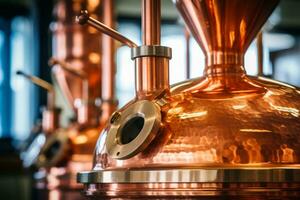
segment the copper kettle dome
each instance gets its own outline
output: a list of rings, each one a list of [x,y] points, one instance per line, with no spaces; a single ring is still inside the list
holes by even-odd
[[[158,1],[143,1],[144,45],[139,47],[133,47],[132,52],[136,65],[136,81],[137,97],[112,115],[110,122],[98,139],[94,157],[94,166],[92,171],[79,173],[78,181],[86,185],[85,191],[87,196],[101,196],[121,198],[148,198],[153,195],[158,198],[193,197],[197,199],[201,196],[252,196],[248,199],[270,197],[295,197],[299,195],[300,131],[300,90],[293,86],[264,78],[247,76],[244,67],[244,53],[277,4],[277,0],[177,0],[174,2],[192,33],[206,55],[206,66],[204,76],[170,86],[168,84],[168,59],[170,59],[170,49],[160,46],[157,37],[157,14],[152,13],[159,10]]]

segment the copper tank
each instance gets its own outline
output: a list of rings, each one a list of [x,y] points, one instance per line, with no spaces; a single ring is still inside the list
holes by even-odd
[[[53,57],[49,63],[52,67],[52,71],[57,81],[60,88],[75,112],[75,122],[70,124],[67,131],[56,131],[52,137],[48,139],[41,152],[38,159],[37,164],[40,168],[39,172],[35,175],[37,183],[38,193],[39,198],[48,199],[82,199],[80,192],[82,186],[76,183],[76,173],[81,170],[85,170],[90,169],[92,165],[93,151],[99,134],[117,105],[115,97],[114,82],[115,69],[114,64],[114,44],[112,39],[98,34],[94,28],[90,28],[86,29],[75,23],[75,16],[82,9],[88,9],[96,19],[102,20],[110,26],[114,27],[113,12],[113,2],[109,0],[95,1],[89,1],[61,0],[57,2],[55,10],[56,22],[52,24],[51,28],[53,35]]]
[[[300,90],[296,87],[269,79],[247,76],[244,67],[244,56],[245,52],[277,4],[278,0],[175,0],[174,2],[194,37],[205,53],[206,65],[203,77],[190,80],[170,86],[168,78],[168,61],[171,56],[169,48],[160,46],[159,31],[160,0],[144,0],[142,9],[143,45],[138,47],[129,43],[132,48],[132,57],[135,61],[136,75],[136,98],[113,114],[110,121],[98,140],[95,151],[93,167],[91,171],[78,173],[78,181],[85,185],[84,194],[94,199],[207,199],[298,199],[300,194],[300,135]],[[85,13],[78,18],[81,23],[87,23],[112,36],[119,40],[125,40]]]

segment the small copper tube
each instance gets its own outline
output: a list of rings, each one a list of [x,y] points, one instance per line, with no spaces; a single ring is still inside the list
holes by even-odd
[[[110,36],[103,34],[102,37],[102,98],[102,116],[103,120],[108,119],[113,112],[117,108],[117,103],[115,95],[115,75],[116,71],[115,64],[114,60],[115,50],[114,40]],[[113,1],[111,0],[102,0],[103,11],[103,22],[109,27],[114,28],[114,24]]]
[[[17,71],[16,73],[17,75],[21,75],[36,85],[46,90],[47,92],[47,107],[43,110],[42,115],[42,128],[45,133],[50,133],[59,127],[59,118],[60,110],[56,108],[55,107],[55,95],[53,85],[38,77],[27,74],[21,71]]]
[[[116,40],[132,48],[135,47],[137,47],[137,45],[132,41],[115,30],[100,22],[93,18],[89,16],[89,14],[87,10],[82,10],[79,16],[76,17],[77,24],[78,23],[82,25],[87,24],[88,24],[100,31],[102,33],[106,34],[110,36]]]
[[[257,42],[256,40],[257,46],[257,53],[258,69],[258,74],[256,75],[261,76],[263,76],[264,75],[263,70],[263,34],[264,33],[260,32],[259,33],[257,36]]]

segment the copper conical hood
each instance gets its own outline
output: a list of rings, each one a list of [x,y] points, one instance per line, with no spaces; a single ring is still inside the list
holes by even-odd
[[[178,9],[196,40],[199,44],[206,55],[213,51],[240,53],[244,53],[267,19],[280,0],[174,0]]]

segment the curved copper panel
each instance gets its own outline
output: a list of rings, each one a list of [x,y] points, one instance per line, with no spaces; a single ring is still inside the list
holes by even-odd
[[[171,86],[170,94],[166,93],[154,101],[160,105],[163,118],[161,128],[156,137],[145,150],[133,157],[125,160],[114,159],[107,154],[105,141],[106,131],[101,137],[98,142],[95,153],[95,170],[108,169],[149,168],[165,168],[200,167],[223,167],[228,165],[238,167],[271,167],[283,164],[294,165],[299,164],[300,158],[300,145],[297,133],[300,129],[299,119],[300,115],[300,93],[298,88],[268,79],[250,77],[245,74],[243,66],[243,55],[247,45],[236,47],[241,48],[239,54],[231,54],[225,51],[229,48],[224,41],[220,56],[214,53],[214,63],[206,68],[205,76],[197,79],[190,80]],[[228,1],[193,1],[177,0],[180,9],[187,7],[191,9],[183,11],[185,15],[193,15],[196,22],[190,22],[192,25],[198,21],[205,12],[227,13],[229,8]],[[243,16],[244,12],[248,14],[247,6],[251,10],[255,8],[266,14],[259,14],[257,26],[261,26],[274,7],[277,1],[233,1],[243,7],[235,11]],[[150,85],[156,82],[154,78],[167,80],[165,76],[149,76],[146,85],[137,78],[138,91],[143,91],[145,87],[154,92],[160,90]],[[199,32],[207,32],[214,26],[215,20],[209,21],[202,27],[197,27]],[[148,71],[140,73],[138,70],[137,77],[147,76],[155,64],[148,63],[143,69]],[[215,48],[213,39],[203,37],[211,48]],[[229,30],[230,24],[224,24],[223,30],[225,36]],[[141,95],[137,93],[139,99],[148,99],[147,95]],[[133,101],[119,111],[121,115],[123,109],[127,109],[135,101]],[[249,36],[257,34],[251,31],[245,35]],[[252,18],[250,16],[247,23],[253,24]],[[137,69],[140,69],[139,59],[137,59]],[[241,22],[233,20],[232,24]],[[260,30],[254,26],[253,30]],[[147,61],[145,57],[140,61]],[[156,58],[157,63],[161,58]]]
[[[199,43],[206,56],[208,52],[219,52],[226,53],[230,52],[235,53],[244,53],[259,31],[279,1],[280,0],[253,0],[249,1],[233,0],[228,1],[220,0],[174,0],[179,11],[184,20],[196,40]]]

